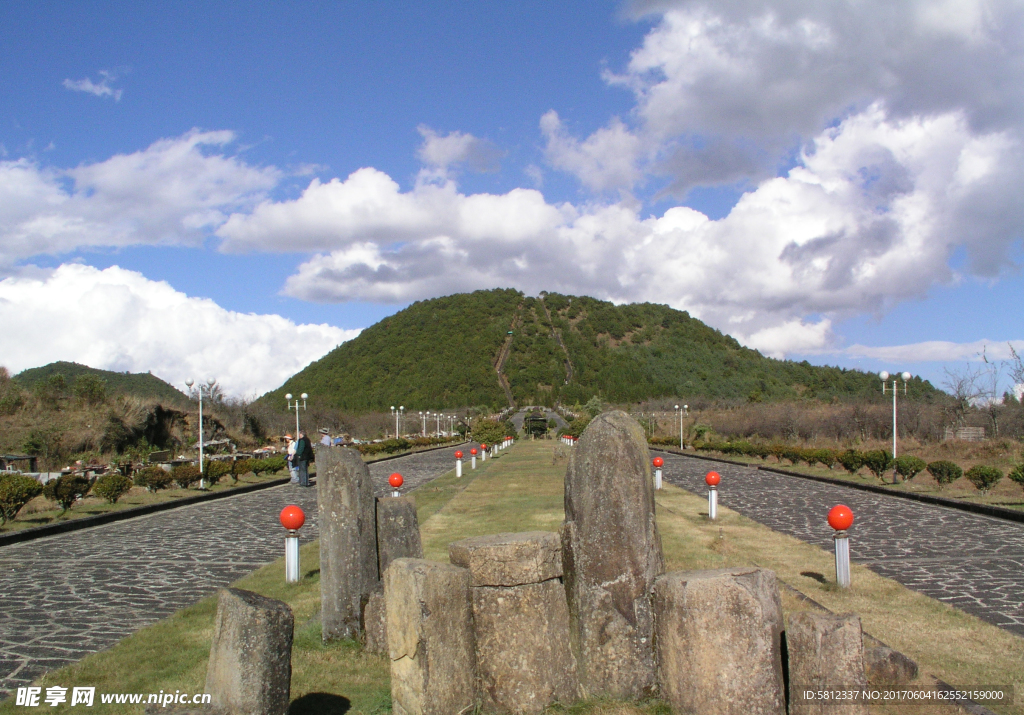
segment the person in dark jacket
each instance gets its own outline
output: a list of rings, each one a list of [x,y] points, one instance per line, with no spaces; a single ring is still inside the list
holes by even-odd
[[[299,485],[303,487],[309,487],[308,464],[313,458],[313,450],[311,442],[303,431],[300,431],[296,446],[294,458],[294,463],[299,479]]]

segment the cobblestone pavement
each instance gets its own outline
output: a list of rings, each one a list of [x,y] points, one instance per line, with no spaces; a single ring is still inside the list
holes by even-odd
[[[317,538],[316,489],[287,485],[0,548],[0,693],[30,682],[45,672],[75,662],[86,655],[107,648],[142,627],[155,622],[283,555],[283,531],[277,518],[282,507],[298,503],[308,516],[301,533],[303,543]],[[454,468],[453,448],[416,454],[370,465],[376,495],[388,492],[387,478],[394,471],[402,472],[405,492]]]
[[[912,589],[959,608],[1018,635],[1024,636],[1024,525],[975,514],[724,463],[719,463],[659,452],[665,459],[664,476],[667,481],[697,494],[706,495],[705,475],[712,469],[720,473],[719,503],[774,529],[832,551],[832,530],[826,522],[828,510],[842,502],[852,509],[856,519],[850,531],[851,559]]]

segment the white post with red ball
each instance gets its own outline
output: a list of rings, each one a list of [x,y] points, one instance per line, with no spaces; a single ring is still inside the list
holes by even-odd
[[[653,464],[655,468],[655,489],[659,491],[662,487],[662,468],[664,464],[664,461],[662,457],[658,456],[653,459]]]
[[[717,520],[718,486],[721,479],[720,475],[716,471],[711,471],[707,473],[705,480],[709,489],[708,498],[709,520]]]
[[[282,525],[287,531],[285,539],[285,569],[286,583],[297,583],[300,579],[299,530],[303,525],[305,520],[304,510],[295,505],[288,505],[281,512],[279,518]]]
[[[477,468],[477,455],[478,451],[475,447],[470,449],[471,461],[471,469],[474,470]]]
[[[462,463],[463,453],[460,451],[456,451],[454,456],[456,460],[456,467],[455,469],[457,478],[461,478],[462,474]]]
[[[488,448],[487,444],[483,443],[480,445],[481,457],[481,461],[486,461],[488,455],[487,454]]]
[[[391,474],[389,478],[389,483],[393,489],[392,497],[399,497],[400,495],[399,489],[405,481],[401,474],[396,472]]]
[[[835,564],[837,584],[842,588],[847,588],[851,585],[850,567],[849,540],[847,531],[852,525],[854,518],[852,511],[849,507],[841,504],[833,507],[828,514],[828,523],[835,530],[833,536],[835,547]]]

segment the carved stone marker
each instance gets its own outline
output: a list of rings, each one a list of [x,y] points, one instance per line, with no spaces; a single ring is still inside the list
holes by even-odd
[[[361,631],[361,619],[366,601],[379,582],[377,558],[375,505],[368,467],[354,449],[317,449],[317,492],[319,509],[321,588],[321,612],[324,641],[357,637]]]
[[[802,694],[806,691],[862,692],[867,690],[862,629],[859,617],[855,615],[836,615],[829,613],[799,612],[790,616],[786,634],[789,664],[789,715],[867,715],[869,711],[866,699],[827,700],[821,699],[805,699]]]
[[[555,702],[572,703],[580,696],[576,665],[569,643],[569,617],[564,587],[561,580],[562,568],[558,535],[550,532],[525,532],[492,535],[458,541],[448,547],[453,564],[469,568],[472,579],[473,618],[480,697],[486,711],[518,713],[540,713]]]
[[[470,597],[471,576],[467,570],[453,565],[419,559],[400,558],[391,562],[384,579],[387,620],[388,651],[391,664],[392,707],[395,715],[453,715],[471,707],[475,701],[476,664]]]
[[[785,715],[781,650],[782,612],[776,577],[772,571],[753,568],[734,568],[691,572],[674,572],[660,577],[654,585],[658,674],[662,695],[676,712],[693,712],[705,715]]]
[[[565,480],[565,520],[561,531],[562,551],[573,651],[577,660],[584,695],[636,699],[655,691],[655,671],[652,641],[653,623],[649,594],[655,579],[664,571],[660,539],[655,521],[654,498],[646,438],[640,425],[622,411],[599,414],[584,431],[572,453]]]
[[[423,552],[414,499],[410,496],[377,498],[376,503],[376,520],[379,573],[382,577],[391,561],[397,558],[423,558]]]
[[[205,688],[211,695],[213,708],[224,713],[243,715],[284,715],[290,704],[291,657],[294,623],[290,607],[285,603],[240,589],[221,589],[219,596]]]
[[[378,654],[387,653],[386,609],[383,588],[379,588],[371,594],[364,609],[364,647],[367,652]]]

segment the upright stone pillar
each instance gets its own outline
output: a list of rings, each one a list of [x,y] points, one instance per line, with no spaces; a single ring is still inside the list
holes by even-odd
[[[409,495],[399,497],[385,497],[376,499],[376,523],[379,572],[381,579],[391,561],[397,558],[424,558],[414,498]]]
[[[384,582],[393,715],[452,715],[471,710],[475,700],[476,669],[470,594],[471,577],[468,570],[453,565],[417,559],[399,558],[390,563]]]
[[[358,637],[361,631],[361,618],[364,606],[379,582],[377,556],[375,506],[369,470],[356,450],[332,447],[317,449],[317,493],[319,507],[321,611],[324,641]]]
[[[601,414],[588,425],[571,455],[565,480],[565,520],[561,532],[564,577],[570,616],[570,633],[584,695],[636,700],[655,690],[655,671],[652,642],[653,620],[649,596],[655,579],[664,571],[660,539],[655,521],[654,498],[646,438],[640,425],[621,410]]]
[[[781,650],[782,612],[776,577],[772,571],[753,568],[733,568],[690,572],[674,572],[660,577],[654,587],[658,673],[662,696],[668,701],[674,712],[708,715],[786,715]]]
[[[867,699],[840,700],[804,699],[805,691],[862,692],[868,689],[865,665],[862,628],[859,617],[853,614],[839,615],[811,612],[800,612],[790,616],[786,634],[789,665],[789,715],[869,715]]]
[[[240,589],[222,589],[219,596],[205,688],[215,709],[228,715],[285,715],[290,703],[291,655],[294,621],[290,607],[285,603]]]
[[[569,645],[569,618],[564,587],[560,578],[563,573],[558,535],[550,532],[522,532],[465,539],[448,546],[452,563],[469,569],[472,579],[473,618],[480,697],[486,711],[522,714],[540,713],[556,702],[570,704],[579,698],[579,688],[576,664]]]

